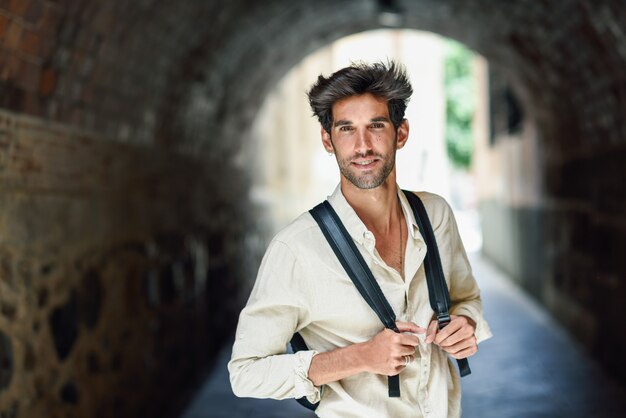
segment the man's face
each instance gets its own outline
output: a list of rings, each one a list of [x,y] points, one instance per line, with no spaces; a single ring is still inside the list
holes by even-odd
[[[368,94],[348,97],[338,101],[333,106],[333,122],[330,134],[322,129],[322,141],[327,152],[335,152],[341,175],[359,189],[373,189],[383,184],[395,167],[395,151],[403,147],[408,137],[408,124],[405,120],[396,131],[389,117],[387,101]]]

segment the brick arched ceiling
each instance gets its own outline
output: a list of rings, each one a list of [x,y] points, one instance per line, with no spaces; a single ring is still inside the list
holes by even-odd
[[[10,14],[0,16],[0,32],[3,36],[0,106],[20,112],[87,128],[130,142],[178,145],[184,141],[211,141],[212,131],[240,133],[250,122],[264,96],[287,70],[313,50],[348,34],[380,27],[379,17],[382,5],[390,3],[402,11],[402,27],[431,31],[457,39],[487,57],[492,64],[507,73],[531,115],[558,130],[566,127],[571,134],[567,147],[574,151],[590,140],[616,142],[623,136],[623,98],[626,87],[623,69],[626,59],[623,29],[626,19],[618,1],[588,1],[584,0],[503,2],[487,0],[410,1],[336,0],[207,1],[193,0],[171,2],[162,0],[81,2],[21,0],[4,2]],[[198,144],[181,145],[196,150]]]

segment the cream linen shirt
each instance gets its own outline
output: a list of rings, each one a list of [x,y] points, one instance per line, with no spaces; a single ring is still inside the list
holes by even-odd
[[[232,389],[237,396],[280,399],[306,397],[312,402],[321,401],[316,413],[319,417],[422,417],[443,418],[460,416],[461,385],[456,365],[437,345],[421,343],[415,351],[415,360],[400,373],[401,398],[388,398],[388,377],[365,372],[316,388],[307,377],[311,359],[315,354],[369,340],[383,329],[382,323],[361,296],[341,265],[312,216],[307,212],[296,219],[272,240],[263,259],[254,287],[246,306],[241,312],[231,359],[228,365]],[[398,194],[408,229],[405,258],[405,280],[382,260],[375,247],[375,239],[346,200],[338,186],[328,199],[354,240],[398,318],[427,328],[434,314],[430,306],[423,262],[426,252],[426,246],[414,218],[410,205],[398,187]],[[426,208],[435,234],[452,303],[451,314],[468,316],[476,322],[476,337],[479,342],[492,336],[489,327],[483,318],[480,294],[459,235],[452,211],[442,197],[419,191],[419,196]],[[286,346],[295,331],[299,331],[310,350],[286,355]]]

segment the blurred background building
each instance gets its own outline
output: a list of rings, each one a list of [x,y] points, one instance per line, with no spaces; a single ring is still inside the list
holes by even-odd
[[[325,76],[356,61],[375,62],[395,59],[405,65],[415,92],[410,101],[405,116],[410,121],[411,139],[397,156],[399,185],[412,190],[429,190],[449,198],[451,165],[446,157],[445,138],[445,124],[444,65],[445,40],[435,35],[414,31],[380,30],[353,35],[337,41],[308,56],[283,78],[265,101],[254,123],[251,138],[244,147],[250,147],[248,159],[258,164],[253,193],[260,205],[268,205],[268,211],[273,217],[272,224],[279,228],[324,199],[333,191],[339,180],[339,171],[333,155],[329,157],[321,145],[320,126],[309,106],[306,93],[321,73]]]

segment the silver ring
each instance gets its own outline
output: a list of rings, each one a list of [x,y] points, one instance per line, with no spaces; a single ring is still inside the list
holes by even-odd
[[[410,356],[406,355],[405,356],[405,367],[409,365],[411,361]]]

